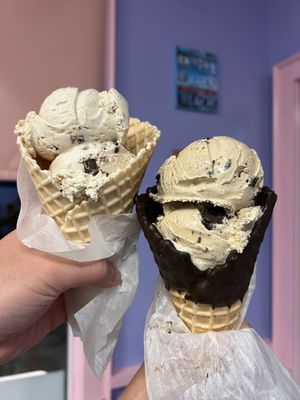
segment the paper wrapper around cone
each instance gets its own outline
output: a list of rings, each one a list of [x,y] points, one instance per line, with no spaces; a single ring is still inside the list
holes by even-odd
[[[212,331],[197,335],[190,332],[178,315],[170,300],[170,296],[162,280],[159,278],[153,298],[146,320],[144,338],[144,358],[147,394],[149,400],[197,400],[201,399],[212,400],[300,400],[300,394],[299,389],[287,371],[276,358],[270,348],[258,334],[248,326],[241,325],[241,329],[224,330],[220,332]],[[243,300],[243,308],[247,300],[248,291]]]
[[[71,241],[81,243],[90,243],[90,237],[88,226],[91,217],[95,215],[104,214],[119,214],[131,212],[134,197],[138,190],[147,166],[158,141],[160,134],[157,128],[146,122],[142,122],[137,119],[131,118],[127,135],[124,144],[127,149],[137,156],[122,170],[120,170],[110,176],[110,180],[99,190],[101,190],[98,201],[94,201],[90,199],[79,199],[73,202],[62,196],[59,190],[53,185],[49,171],[40,167],[36,159],[32,157],[29,151],[25,146],[21,136],[18,137],[18,142],[23,159],[33,181],[43,208],[44,212],[54,219],[66,238]]]

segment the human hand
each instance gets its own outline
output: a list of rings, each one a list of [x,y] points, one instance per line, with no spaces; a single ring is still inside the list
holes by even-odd
[[[146,386],[145,371],[144,364],[142,364],[137,372],[125,389],[122,393],[118,398],[118,400],[148,400],[148,398]],[[245,320],[242,324],[241,329],[249,328],[250,327],[249,323]]]
[[[71,288],[92,286],[102,288],[110,287],[120,284],[120,273],[106,260],[101,260],[89,263],[79,263],[63,258],[50,255],[24,246],[19,240],[15,231],[0,240],[0,363],[4,363],[28,350],[67,319],[64,297],[64,292]]]
[[[146,387],[145,374],[144,364],[142,364],[138,371],[121,395],[118,399],[119,400],[146,400],[148,399]]]

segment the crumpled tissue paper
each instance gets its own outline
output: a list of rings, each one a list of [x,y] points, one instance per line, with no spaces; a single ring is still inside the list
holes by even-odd
[[[178,316],[162,281],[159,280],[153,301],[148,313],[145,329],[145,371],[148,396],[149,400],[274,400],[300,400],[300,391],[288,372],[280,363],[262,338],[251,328],[218,332],[212,332],[197,334],[192,334]],[[252,279],[252,287],[247,295],[250,299],[255,285]],[[243,308],[244,317],[247,307]]]
[[[20,239],[26,246],[52,254],[80,262],[86,262],[106,258],[110,258],[115,267],[121,272],[122,284],[117,287],[104,289],[90,288],[76,288],[69,291],[65,296],[69,322],[72,328],[73,334],[80,337],[83,343],[85,355],[89,365],[98,377],[102,376],[111,357],[120,331],[122,318],[132,301],[135,294],[138,283],[139,261],[136,249],[136,244],[140,231],[140,227],[134,214],[106,215],[100,215],[92,218],[89,227],[91,238],[91,243],[87,245],[74,243],[67,241],[53,219],[42,212],[42,208],[34,186],[22,160],[18,172],[17,184],[21,202],[21,209],[17,225],[17,232]]]

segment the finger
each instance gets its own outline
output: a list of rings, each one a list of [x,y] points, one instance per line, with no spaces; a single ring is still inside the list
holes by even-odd
[[[146,387],[145,374],[144,364],[142,364],[136,374],[118,399],[119,400],[133,400],[131,399],[140,400],[147,400],[148,398]]]
[[[73,262],[65,258],[55,256],[41,252],[37,250],[27,248],[19,242],[15,235],[11,235],[8,239],[15,240],[22,252],[22,258],[26,260],[26,270],[19,267],[17,273],[23,273],[25,278],[31,277],[34,281],[35,286],[37,281],[43,286],[40,290],[42,293],[46,288],[47,293],[55,297],[66,290],[77,287],[81,287],[92,286],[101,288],[105,288],[115,286],[121,284],[121,278],[120,274],[111,264],[107,259],[86,263]],[[14,264],[18,264],[19,259]]]
[[[41,316],[37,321],[25,330],[9,338],[9,340],[0,342],[0,364],[5,363],[24,353],[38,343],[50,332],[66,321],[67,317],[64,296],[60,295],[49,308],[46,313]]]
[[[60,285],[62,285],[62,291],[77,287],[89,287],[89,286],[102,288],[106,288],[118,285],[121,283],[121,275],[119,271],[107,260],[100,260],[94,262],[88,263],[76,264],[67,266],[61,270],[61,278]]]
[[[241,329],[250,328],[251,327],[249,323],[247,322],[249,321],[244,320],[241,326]]]

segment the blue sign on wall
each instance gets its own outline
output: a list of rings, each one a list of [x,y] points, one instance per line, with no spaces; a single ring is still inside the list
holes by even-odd
[[[218,109],[218,69],[217,58],[214,54],[186,48],[178,47],[176,49],[176,101],[177,108],[194,111],[209,113],[216,113]]]

